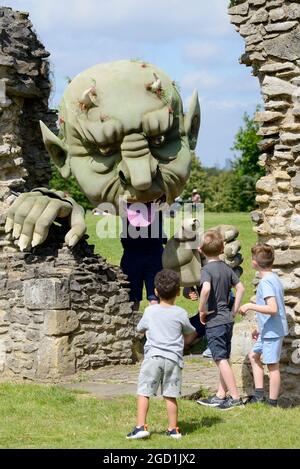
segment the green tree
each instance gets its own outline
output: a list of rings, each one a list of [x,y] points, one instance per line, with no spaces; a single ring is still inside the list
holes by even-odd
[[[208,195],[205,201],[205,209],[210,212],[230,212],[237,211],[237,205],[234,192],[233,190],[235,182],[235,174],[231,171],[220,171],[219,174],[209,177],[206,182]]]
[[[192,157],[191,170],[190,176],[187,182],[184,190],[181,196],[182,196],[183,200],[187,200],[191,197],[193,189],[197,189],[201,195],[202,200],[205,200],[207,196],[207,176],[206,171],[202,167],[200,162],[197,156],[193,153]]]
[[[232,168],[235,175],[235,181],[233,189],[234,195],[237,201],[237,210],[242,211],[249,211],[255,208],[255,201],[256,191],[255,187],[258,179],[265,174],[264,169],[258,165],[258,160],[260,155],[260,151],[258,145],[261,139],[257,134],[260,125],[253,120],[246,112],[243,117],[243,124],[237,132],[232,149],[240,152],[240,155],[235,157],[232,163]]]
[[[258,164],[258,159],[260,155],[258,144],[261,140],[261,137],[257,135],[259,128],[259,124],[255,122],[253,117],[251,118],[246,112],[243,117],[243,124],[237,132],[232,149],[240,152],[240,156],[236,156],[233,162],[233,168],[238,174],[243,175],[260,176],[264,174],[263,169]]]
[[[66,179],[63,178],[56,167],[52,164],[52,176],[50,182],[50,188],[67,192],[72,198],[82,206],[85,210],[93,208],[92,205],[83,193],[78,184],[73,176]]]

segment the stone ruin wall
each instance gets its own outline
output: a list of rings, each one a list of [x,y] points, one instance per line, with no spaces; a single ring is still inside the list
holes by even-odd
[[[251,214],[259,241],[266,242],[274,247],[276,252],[275,269],[284,285],[286,306],[290,330],[289,336],[285,339],[282,360],[282,393],[284,398],[300,401],[300,185],[300,1],[268,0],[235,1],[236,6],[229,8],[232,22],[246,43],[245,53],[241,57],[241,63],[252,67],[254,75],[258,77],[264,102],[264,110],[256,114],[256,119],[261,125],[259,133],[262,137],[260,145],[261,153],[259,164],[266,170],[266,175],[257,182],[257,201],[259,208]],[[244,326],[239,327],[249,342],[250,319]],[[245,384],[249,375],[249,369],[244,376]],[[239,352],[243,352],[241,336]]]
[[[135,336],[135,321],[131,304],[128,300],[128,293],[126,277],[117,267],[110,266],[99,256],[94,255],[92,247],[82,240],[72,251],[63,245],[64,233],[54,227],[46,248],[42,246],[29,253],[3,253],[0,259],[0,375],[24,378],[34,380],[43,379],[54,379],[106,365],[121,364],[130,364],[134,361],[133,348],[133,340]]]
[[[21,191],[28,190],[39,185],[48,185],[51,173],[49,158],[44,148],[39,127],[39,118],[51,124],[55,119],[55,113],[48,110],[48,102],[51,86],[49,75],[49,63],[46,59],[49,55],[32,29],[32,24],[28,18],[28,13],[14,11],[9,8],[1,7],[0,12],[0,169],[1,173],[0,184],[0,212],[3,216],[6,201],[11,195],[10,190]],[[5,244],[1,236],[0,241],[1,245]]]
[[[39,126],[40,119],[53,129],[57,114],[47,108],[51,86],[49,75],[49,63],[46,59],[49,55],[33,31],[27,13],[14,11],[10,8],[0,7],[0,376],[11,376],[30,379],[54,379],[83,370],[116,363],[129,364],[134,360],[133,347],[135,332],[134,317],[128,297],[128,284],[119,269],[108,264],[99,256],[93,255],[93,249],[83,241],[72,251],[62,245],[65,232],[57,232],[54,226],[46,245],[22,254],[4,232],[5,212],[15,197],[11,191],[23,192],[36,187],[48,185],[51,173],[49,157],[44,147]]]

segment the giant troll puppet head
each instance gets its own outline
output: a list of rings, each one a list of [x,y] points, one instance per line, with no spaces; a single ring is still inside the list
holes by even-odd
[[[44,141],[47,149],[64,178],[74,175],[84,193],[95,206],[103,202],[112,203],[118,212],[120,199],[129,203],[140,202],[145,203],[161,201],[171,203],[182,191],[190,173],[191,151],[195,149],[200,122],[200,111],[197,94],[193,94],[190,109],[184,116],[182,103],[177,87],[163,72],[152,65],[138,61],[120,61],[94,66],[75,77],[65,91],[59,111],[60,130],[57,137],[41,122]],[[81,239],[86,229],[83,209],[63,192],[39,188],[27,193],[21,194],[8,210],[5,230],[17,239],[21,250],[39,245],[46,240],[51,225],[56,218],[68,218],[70,228],[65,237],[66,242],[71,248]],[[181,273],[182,283],[186,285],[199,280],[198,270],[185,267],[194,262],[193,254],[191,259],[186,259],[186,253],[171,240],[169,248],[166,252],[164,265]],[[240,246],[235,240],[238,232],[230,226],[225,254],[231,266],[236,268],[241,262],[241,257],[238,253]],[[196,271],[196,275],[185,278],[186,270]]]
[[[190,110],[184,116],[182,102],[176,84],[168,78],[164,72],[152,65],[138,61],[118,61],[94,66],[76,76],[65,90],[59,113],[60,131],[57,137],[41,122],[41,126],[45,145],[53,160],[64,178],[74,175],[84,193],[94,205],[107,201],[118,207],[120,198],[132,202],[166,201],[170,203],[181,193],[190,174],[191,150],[195,150],[200,122],[200,110],[197,93],[193,94]]]

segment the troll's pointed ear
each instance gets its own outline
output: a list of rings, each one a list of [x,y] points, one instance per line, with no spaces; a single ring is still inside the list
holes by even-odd
[[[67,155],[67,146],[50,130],[48,128],[41,120],[40,125],[43,139],[45,146],[52,160],[59,170],[63,178],[67,179],[71,173],[69,162]]]
[[[196,147],[199,129],[200,128],[201,116],[200,106],[198,97],[198,93],[195,89],[192,96],[190,107],[189,110],[185,116],[184,119],[185,132],[188,137],[191,150],[194,150]]]

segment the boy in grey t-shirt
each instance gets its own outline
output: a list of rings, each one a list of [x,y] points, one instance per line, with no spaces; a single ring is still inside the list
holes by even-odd
[[[223,239],[220,233],[214,230],[210,230],[204,234],[201,250],[206,257],[207,263],[201,271],[201,279],[200,277],[201,290],[199,306],[200,321],[206,324],[206,334],[208,342],[208,346],[211,350],[213,359],[218,367],[220,378],[217,394],[206,399],[200,399],[196,403],[207,406],[216,407],[222,410],[226,410],[243,405],[236,384],[234,376],[229,360],[230,356],[234,317],[238,311],[244,291],[244,287],[237,276],[230,267],[220,260],[220,256],[224,251],[224,244]],[[236,296],[232,309],[229,308],[229,298],[232,287],[236,290]]]
[[[149,405],[149,397],[156,395],[159,385],[167,407],[168,423],[167,435],[176,439],[182,438],[178,426],[178,408],[176,398],[181,396],[181,377],[183,362],[184,336],[195,332],[194,327],[190,324],[187,313],[184,309],[175,306],[176,297],[180,295],[180,280],[178,274],[170,270],[163,270],[155,276],[155,292],[161,303],[146,308],[144,314],[137,327],[137,332],[146,332],[147,340],[144,349],[144,360],[141,367],[138,383],[137,423],[132,432],[127,435],[127,439],[137,439],[149,437],[146,421]]]

